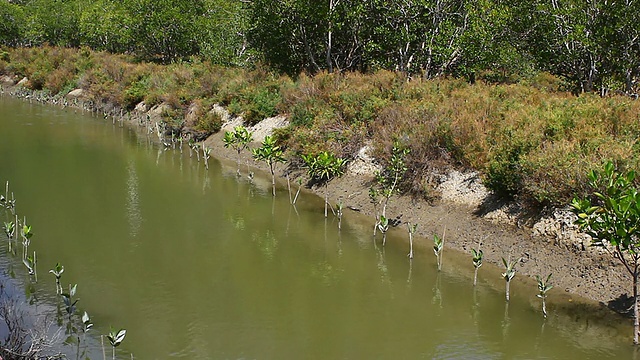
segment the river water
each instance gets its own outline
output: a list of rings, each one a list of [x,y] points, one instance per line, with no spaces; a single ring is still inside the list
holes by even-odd
[[[8,180],[17,200],[16,212],[34,227],[30,250],[37,250],[39,279],[35,287],[41,309],[53,308],[56,303],[54,276],[46,272],[59,262],[65,266],[62,284],[78,283],[79,312],[87,311],[95,324],[87,341],[92,358],[102,358],[99,337],[111,328],[127,328],[127,335],[118,352],[120,358],[155,359],[538,359],[632,359],[630,321],[611,314],[603,319],[593,304],[552,303],[555,289],[550,292],[549,318],[543,319],[533,282],[514,277],[511,302],[506,306],[499,268],[481,267],[478,288],[472,286],[473,267],[468,255],[446,253],[442,272],[437,271],[433,253],[428,246],[419,249],[412,263],[407,258],[406,240],[400,231],[390,235],[385,249],[372,241],[370,221],[352,212],[345,215],[340,232],[334,218],[324,219],[321,199],[303,193],[296,208],[291,207],[286,189],[279,189],[275,200],[270,194],[270,179],[260,174],[252,182],[235,176],[235,164],[211,159],[209,171],[186,151],[161,149],[135,130],[72,110],[32,104],[0,96],[0,183]],[[1,245],[5,279],[9,278],[7,267],[17,268],[14,283],[24,287],[29,281],[21,263],[7,254],[4,237]],[[75,358],[74,346],[64,346],[71,358]]]

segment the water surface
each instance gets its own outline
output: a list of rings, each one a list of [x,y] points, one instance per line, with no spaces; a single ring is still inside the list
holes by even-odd
[[[324,219],[321,199],[303,193],[296,209],[290,206],[286,189],[280,189],[275,199],[270,195],[270,180],[259,174],[251,184],[245,177],[235,178],[235,164],[211,160],[209,171],[186,151],[160,149],[133,129],[113,126],[111,122],[76,112],[0,97],[0,183],[8,179],[18,202],[17,213],[33,226],[32,250],[38,251],[39,265],[38,300],[46,310],[56,303],[53,275],[46,273],[57,261],[65,265],[63,284],[78,283],[79,309],[91,313],[94,323],[92,349],[95,358],[102,357],[96,338],[113,328],[127,328],[127,336],[119,351],[122,358],[155,359],[418,359],[631,359],[630,323],[612,315],[607,322],[593,315],[594,305],[551,304],[549,319],[543,320],[532,284],[514,279],[512,300],[506,308],[499,269],[483,266],[477,290],[471,286],[473,270],[469,256],[449,253],[439,274],[430,247],[419,248],[414,262],[408,262],[405,234],[399,229],[389,236],[386,250],[372,241],[370,220],[349,212],[339,232],[334,218]],[[23,285],[27,277],[18,262],[17,278]],[[5,267],[13,261],[9,255],[2,254]]]

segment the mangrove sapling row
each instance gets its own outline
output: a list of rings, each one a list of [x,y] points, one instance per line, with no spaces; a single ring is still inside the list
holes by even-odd
[[[547,315],[546,304],[547,292],[553,288],[553,286],[549,284],[552,274],[549,274],[545,280],[538,275],[536,275],[537,282],[539,293],[537,296],[538,297],[542,300],[542,309],[543,315],[546,319]]]
[[[253,138],[253,134],[249,131],[243,126],[236,126],[233,132],[226,131],[223,138],[224,146],[226,148],[230,147],[237,152],[237,173],[240,177],[240,164],[241,152],[246,149],[251,142]]]
[[[76,359],[86,358],[87,346],[81,347],[82,343],[85,342],[86,334],[94,325],[85,311],[81,317],[76,316],[78,300],[75,296],[77,291],[77,284],[68,287],[68,291],[64,292],[61,282],[61,277],[65,270],[61,263],[57,263],[49,272],[55,276],[56,285],[58,325],[61,329],[66,323],[65,330],[67,337],[65,344],[70,345],[75,344]],[[29,279],[25,289],[30,304],[37,303],[35,283],[37,283],[37,263],[36,250],[30,254],[29,247],[34,234],[32,226],[27,224],[26,216],[20,222],[18,215],[13,213],[15,209],[15,197],[9,202],[5,201],[0,204],[6,209],[11,208],[13,221],[3,221],[3,229],[9,243],[9,254],[16,255],[11,244],[21,238],[23,247],[23,251],[20,259],[28,271]],[[9,337],[20,338],[24,340],[19,347],[11,347],[13,352],[9,354],[0,345],[0,355],[6,358],[34,358],[30,354],[36,354],[32,350],[37,348],[39,353],[45,341],[50,341],[52,346],[54,340],[47,338],[29,338],[20,334],[28,333],[29,329],[24,328],[24,319],[13,320],[0,314],[0,320],[4,320],[10,332]],[[124,329],[113,335],[112,346],[118,346],[124,338]],[[53,357],[37,357],[40,358],[62,358],[61,354]],[[0,306],[0,311],[6,308],[3,302]],[[8,194],[8,181],[6,190]],[[115,360],[115,348],[113,352]]]
[[[610,255],[620,261],[633,280],[633,297],[634,301],[633,310],[634,335],[633,340],[634,346],[639,344],[640,321],[639,316],[639,296],[638,292],[640,273],[640,191],[636,186],[636,175],[633,170],[623,173],[616,170],[614,164],[610,161],[605,164],[603,169],[599,171],[593,170],[588,175],[589,185],[593,190],[593,204],[590,197],[583,199],[574,199],[571,204],[572,210],[577,216],[576,222],[584,232],[591,237],[591,245],[604,248]]]
[[[287,162],[283,156],[283,151],[280,146],[276,145],[275,139],[270,136],[266,136],[262,143],[261,147],[252,149],[253,158],[257,161],[264,161],[268,165],[272,178],[272,195],[276,196],[275,175],[275,168],[278,163],[282,163]]]

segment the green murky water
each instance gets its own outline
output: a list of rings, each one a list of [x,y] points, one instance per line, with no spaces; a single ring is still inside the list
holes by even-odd
[[[63,284],[78,283],[79,309],[91,313],[95,324],[91,349],[94,358],[102,358],[98,338],[112,327],[129,330],[119,351],[121,358],[158,359],[613,359],[632,358],[629,323],[614,316],[610,323],[592,316],[591,305],[551,304],[549,319],[542,318],[532,284],[518,285],[519,278],[514,279],[512,301],[506,309],[498,270],[485,265],[480,272],[480,284],[475,291],[471,285],[473,270],[469,257],[447,253],[442,273],[437,273],[431,248],[420,248],[412,264],[408,261],[406,239],[401,230],[391,235],[385,250],[371,240],[371,223],[357,214],[347,213],[340,233],[333,219],[324,220],[321,200],[304,194],[295,210],[290,206],[286,189],[280,189],[275,200],[270,194],[270,179],[258,176],[253,183],[234,177],[235,165],[212,161],[208,171],[187,153],[159,149],[133,130],[114,126],[110,122],[65,110],[0,97],[0,182],[9,181],[17,199],[17,212],[33,225],[32,250],[38,251],[39,281],[36,287],[41,310],[55,305],[54,277],[46,272],[58,261],[65,265]],[[17,280],[23,283],[28,278],[18,262]],[[13,261],[2,249],[5,268]]]

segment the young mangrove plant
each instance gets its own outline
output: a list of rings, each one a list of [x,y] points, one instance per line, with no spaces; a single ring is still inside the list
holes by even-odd
[[[272,195],[275,196],[276,194],[275,177],[275,168],[278,163],[283,163],[287,160],[283,156],[283,150],[276,143],[275,139],[270,136],[266,136],[262,143],[261,147],[252,149],[253,158],[257,161],[264,161],[269,167],[270,172],[272,177]]]
[[[295,205],[296,203],[300,192],[302,188],[302,182],[303,182],[302,178],[298,178],[297,181],[298,188],[295,195],[293,199],[292,205],[296,206]]]
[[[253,138],[253,134],[249,131],[243,126],[236,126],[233,132],[225,132],[223,140],[225,149],[230,147],[237,152],[237,171],[238,177],[240,174],[240,155],[242,151],[246,149]]]
[[[77,291],[77,284],[69,285],[69,293],[61,293],[69,321],[69,330],[71,330],[73,321],[72,320],[72,316],[75,314],[77,302],[80,300],[78,299],[73,299]]]
[[[546,305],[547,292],[553,288],[553,286],[549,284],[552,274],[549,274],[545,280],[538,275],[536,275],[539,293],[537,296],[538,297],[542,300],[542,309],[543,315],[546,319],[547,316]]]
[[[37,282],[37,270],[36,265],[37,261],[36,256],[36,252],[34,251],[32,256],[27,255],[22,261],[26,268],[27,268],[29,275],[33,275],[35,278],[35,282]]]
[[[27,251],[30,244],[30,240],[33,235],[32,229],[32,225],[27,225],[25,220],[21,233],[23,246],[23,258],[26,258],[27,254]]]
[[[480,249],[476,250],[471,248],[472,260],[474,268],[474,277],[473,286],[475,287],[477,284],[477,276],[479,268],[482,266],[483,262],[483,257],[484,255],[482,250]]]
[[[505,268],[505,272],[502,275],[506,282],[506,301],[508,302],[510,299],[510,282],[513,278],[515,276],[516,272],[515,266],[517,265],[518,260],[511,262],[510,257],[508,261],[503,257],[502,256],[502,261]]]
[[[312,155],[302,155],[302,158],[305,163],[308,170],[308,175],[313,179],[317,181],[324,182],[325,190],[325,209],[324,211],[325,219],[328,215],[328,182],[332,179],[343,175],[346,162],[347,161],[333,154],[325,151],[314,156]]]
[[[3,228],[8,240],[8,251],[13,254],[12,245],[13,241],[12,240],[15,233],[15,223],[12,221],[8,222],[4,222],[4,224]]]
[[[437,259],[437,267],[438,271],[441,271],[442,265],[444,242],[446,232],[446,228],[443,232],[443,235],[441,239],[437,234],[434,234],[434,243],[433,250],[435,255]]]
[[[388,166],[376,175],[376,179],[381,189],[381,193],[383,197],[381,215],[386,216],[386,209],[391,198],[398,190],[399,181],[407,170],[406,162],[405,160],[407,155],[411,150],[407,148],[402,148],[398,142],[395,142],[392,148],[392,155]]]
[[[117,347],[121,344],[124,339],[126,335],[126,331],[125,329],[121,329],[117,332],[112,329],[111,330],[107,336],[108,339],[112,348],[112,359],[115,360],[116,358],[115,353],[116,355],[116,347]]]
[[[340,201],[336,204],[335,209],[335,214],[338,219],[338,229],[341,230],[341,223],[343,212],[343,205],[342,201]]]
[[[55,276],[56,286],[56,294],[62,294],[63,289],[62,288],[60,280],[62,275],[64,271],[64,266],[57,262],[54,268],[49,270],[49,272],[53,274]]]
[[[209,148],[203,143],[201,147],[202,147],[203,157],[205,164],[205,169],[209,170],[208,169],[208,161],[210,158],[211,148]]]
[[[386,244],[386,236],[387,232],[389,229],[389,219],[384,216],[385,215],[380,215],[380,219],[377,225],[378,225],[378,229],[379,229],[383,236],[383,248]]]
[[[410,247],[410,251],[408,255],[409,259],[413,259],[414,255],[413,248],[413,236],[416,232],[417,230],[418,224],[412,224],[411,222],[407,222],[407,227],[409,235]]]
[[[377,233],[378,226],[380,222],[380,217],[379,210],[378,208],[381,203],[378,190],[374,187],[372,185],[369,189],[369,193],[368,193],[371,204],[372,202],[374,213],[374,227],[373,236],[375,237]]]
[[[621,262],[626,270],[631,275],[633,282],[633,312],[634,334],[633,341],[634,345],[638,345],[640,331],[638,281],[640,277],[640,191],[635,185],[636,175],[633,170],[623,173],[617,171],[612,162],[607,162],[601,171],[592,170],[588,175],[589,186],[594,189],[593,200],[589,198],[581,199],[574,199],[571,204],[572,210],[577,216],[576,222],[582,231],[591,237],[591,245],[604,248],[611,256]]]

